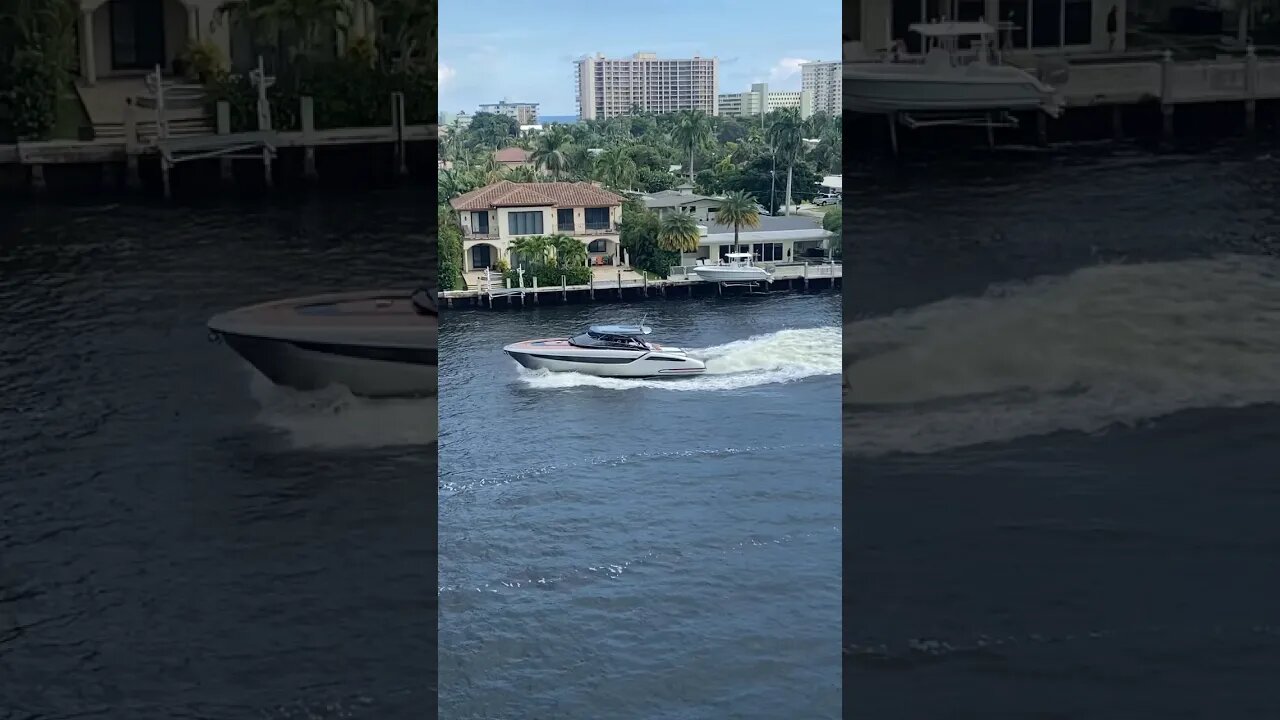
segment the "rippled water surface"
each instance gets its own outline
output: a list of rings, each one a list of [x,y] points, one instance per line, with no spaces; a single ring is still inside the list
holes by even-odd
[[[917,166],[859,181],[850,198],[846,259],[844,452],[852,534],[844,565],[851,603],[845,627],[846,657],[852,663],[846,686],[868,717],[1261,718],[1280,715],[1280,703],[1261,691],[1280,670],[1280,613],[1276,609],[1280,555],[1280,195],[1280,166],[1266,149],[1221,149],[1207,155],[1156,155],[1112,149]]]
[[[354,201],[333,198],[271,207],[191,207],[124,204],[8,207],[0,221],[0,591],[0,718],[424,718],[435,699],[428,672],[434,665],[434,402],[367,402],[336,390],[301,395],[272,387],[225,347],[207,342],[203,324],[213,313],[258,301],[343,289],[414,286],[435,276],[414,192],[392,192]]]
[[[839,467],[840,297],[828,293],[493,311],[448,311],[441,322],[440,655],[440,716],[458,720],[493,718],[622,719],[839,718],[840,471]],[[687,348],[707,360],[707,375],[654,381],[609,379],[525,371],[501,352],[502,345],[528,338],[565,336],[593,323],[638,321],[646,312],[658,342]]]

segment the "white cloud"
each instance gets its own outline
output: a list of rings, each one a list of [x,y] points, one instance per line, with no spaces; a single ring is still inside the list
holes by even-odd
[[[800,65],[809,61],[803,58],[781,58],[770,70],[769,80],[771,84],[785,81],[800,74],[801,72]]]
[[[445,64],[441,63],[438,66],[438,81],[439,87],[443,88],[445,86],[455,77],[456,73],[455,69]]]

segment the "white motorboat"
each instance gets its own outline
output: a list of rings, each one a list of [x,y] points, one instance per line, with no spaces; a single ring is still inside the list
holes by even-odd
[[[719,264],[709,265],[699,265],[691,267],[690,271],[703,280],[717,282],[772,282],[772,274],[764,268],[754,265],[752,253],[727,253]]]
[[[651,328],[641,324],[633,326],[612,325],[592,326],[584,333],[568,338],[526,340],[505,346],[503,350],[524,367],[559,372],[575,372],[597,376],[632,378],[695,375],[705,371],[705,364],[679,348],[658,345],[641,339],[651,333]]]
[[[844,65],[843,80],[844,108],[869,113],[889,113],[918,111],[951,112],[1042,111],[1056,118],[1061,113],[1062,102],[1055,89],[1019,67],[1003,64],[995,47],[997,29],[984,22],[935,22],[912,24],[909,29],[920,36],[925,50],[923,61],[848,62]],[[960,38],[977,38],[968,50],[960,50]]]
[[[425,288],[415,291],[382,291],[333,294],[271,302],[243,308],[214,316],[208,323],[212,339],[221,340],[276,384],[303,390],[315,390],[334,385],[346,386],[354,395],[369,397],[411,397],[432,395],[437,392],[437,348],[438,306],[433,292]]]

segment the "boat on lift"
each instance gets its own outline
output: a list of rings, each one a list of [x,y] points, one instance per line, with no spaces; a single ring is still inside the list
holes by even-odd
[[[523,367],[558,372],[574,372],[603,377],[638,378],[693,375],[705,372],[705,363],[680,348],[660,345],[643,340],[653,331],[642,322],[638,325],[602,325],[589,327],[586,332],[567,338],[539,339],[522,341],[505,346],[503,350]]]
[[[354,395],[369,397],[412,397],[434,395],[437,391],[437,348],[438,306],[434,292],[424,287],[416,291],[382,291],[339,293],[269,302],[222,313],[209,320],[208,327],[212,339],[221,340],[275,384],[302,390],[315,390],[334,385],[346,386]]]
[[[1055,118],[1060,114],[1063,104],[1056,89],[1024,70],[1004,63],[997,46],[997,30],[991,24],[979,22],[933,22],[911,24],[909,31],[920,36],[924,52],[922,58],[906,57],[895,51],[879,62],[846,62],[843,69],[844,107],[852,111],[868,113],[932,112],[959,112],[978,113],[1028,111],[1042,111]],[[972,40],[967,48],[960,48],[961,39]]]
[[[720,263],[712,265],[698,265],[691,267],[690,271],[704,281],[741,283],[748,282],[772,282],[772,275],[768,270],[754,264],[752,253],[727,253]]]

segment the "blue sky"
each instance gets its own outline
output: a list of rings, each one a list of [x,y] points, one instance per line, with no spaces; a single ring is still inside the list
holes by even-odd
[[[627,57],[637,52],[655,52],[661,57],[717,56],[719,60],[720,93],[747,91],[751,82],[769,82],[772,90],[800,89],[799,62],[807,60],[838,60],[841,52],[841,5],[835,0],[821,0],[795,3],[755,0],[550,0],[543,2],[507,0],[441,0],[439,10],[440,111],[474,113],[479,104],[503,100],[539,103],[542,115],[576,115],[574,59],[599,52],[609,57]]]

